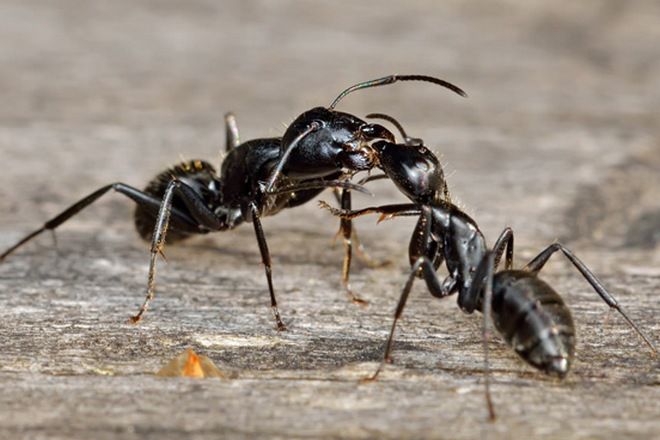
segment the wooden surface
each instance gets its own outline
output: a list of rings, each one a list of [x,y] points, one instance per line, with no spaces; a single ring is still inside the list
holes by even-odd
[[[479,223],[491,242],[506,224],[515,228],[518,265],[559,237],[593,268],[642,328],[658,342],[660,269],[660,49],[659,5],[654,1],[586,1],[558,7],[555,2],[421,1],[386,7],[379,2],[29,1],[5,0],[0,7],[0,250],[84,194],[113,180],[140,186],[182,156],[217,161],[223,140],[222,113],[234,110],[244,139],[282,134],[285,125],[305,109],[329,103],[339,91],[354,82],[393,73],[426,73],[456,82],[470,93],[466,101],[427,84],[408,84],[357,93],[341,103],[341,109],[359,115],[377,111],[393,114],[442,156],[452,193]],[[159,265],[157,297],[141,326],[124,323],[142,301],[149,255],[132,227],[132,203],[111,194],[60,229],[57,250],[45,235],[0,266],[0,438],[286,438],[331,437],[362,438],[660,438],[660,397],[658,364],[619,316],[609,312],[576,271],[557,256],[543,275],[571,304],[578,329],[577,360],[564,382],[548,378],[526,367],[498,337],[492,341],[493,395],[499,416],[497,424],[486,423],[479,317],[462,315],[453,299],[433,300],[420,283],[415,288],[399,330],[394,359],[377,384],[360,385],[357,380],[372,371],[380,358],[396,300],[405,277],[410,219],[373,226],[374,218],[357,223],[361,236],[375,257],[394,261],[387,269],[356,268],[353,285],[371,304],[365,309],[348,303],[339,285],[341,246],[330,247],[337,223],[313,203],[263,221],[274,260],[274,279],[288,333],[274,331],[262,267],[251,227],[195,239],[166,250],[169,263]],[[156,378],[153,373],[188,346],[208,356],[236,378],[206,381]],[[373,185],[380,203],[403,200],[390,185]],[[357,207],[374,201],[356,197]]]

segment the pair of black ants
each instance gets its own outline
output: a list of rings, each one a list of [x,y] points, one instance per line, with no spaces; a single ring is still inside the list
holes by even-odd
[[[260,218],[307,203],[327,188],[335,189],[341,208],[336,210],[323,201],[319,203],[340,218],[340,232],[346,245],[342,275],[343,285],[354,302],[364,302],[351,292],[348,282],[355,234],[351,219],[370,213],[379,213],[382,219],[403,216],[418,216],[409,246],[411,270],[399,299],[382,363],[369,380],[376,378],[391,355],[396,324],[402,313],[416,276],[423,278],[430,293],[439,299],[458,292],[458,305],[466,313],[482,311],[487,403],[490,419],[496,418],[489,388],[488,338],[491,319],[508,344],[530,365],[548,374],[563,378],[570,369],[575,349],[575,327],[569,309],[555,290],[537,276],[552,255],[560,250],[608,305],[619,312],[656,355],[657,351],[652,342],[635,324],[592,272],[569,249],[558,243],[551,244],[520,270],[513,269],[513,230],[506,228],[490,250],[475,221],[452,203],[442,168],[437,158],[420,139],[410,137],[393,117],[374,113],[366,117],[383,119],[395,125],[404,141],[398,144],[395,135],[382,125],[367,122],[353,115],[335,110],[340,100],[357,90],[404,81],[423,81],[442,86],[462,96],[467,96],[460,88],[444,80],[424,75],[393,75],[356,84],[346,89],[327,107],[317,107],[303,113],[293,121],[282,137],[257,139],[241,143],[234,115],[226,115],[226,154],[219,173],[207,162],[197,160],[182,163],[161,173],[142,191],[122,183],[109,184],[91,193],[19,241],[0,256],[0,261],[45,230],[53,230],[111,190],[121,193],[136,202],[135,225],[142,238],[151,242],[146,298],[131,322],[138,323],[154,296],[156,262],[166,242],[172,243],[192,235],[232,229],[246,221],[253,225],[266,275],[272,311],[279,331],[286,328],[279,314],[272,280],[270,255]],[[363,185],[380,178],[390,179],[411,202],[352,210],[351,191],[368,192]],[[356,184],[349,181],[357,172],[380,169],[384,174],[370,175]],[[443,281],[435,272],[444,262],[449,274]],[[504,270],[497,270],[504,255]]]

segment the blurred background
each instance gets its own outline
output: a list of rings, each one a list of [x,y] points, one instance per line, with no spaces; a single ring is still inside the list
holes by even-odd
[[[0,6],[0,248],[4,248],[78,198],[103,184],[118,181],[141,187],[157,173],[183,158],[203,158],[217,164],[224,142],[223,113],[235,112],[243,139],[281,135],[290,121],[309,107],[328,104],[348,85],[394,73],[435,75],[460,85],[470,95],[466,100],[430,84],[404,83],[354,93],[340,103],[340,110],[363,116],[374,111],[393,115],[441,157],[453,196],[478,221],[491,243],[507,224],[515,229],[519,265],[556,238],[568,244],[611,285],[653,336],[657,331],[660,225],[660,3],[654,0],[557,2],[511,0],[411,1],[388,4],[376,1],[80,1],[3,0]],[[407,246],[414,222],[403,220],[372,227],[374,219],[361,220],[357,225],[372,255],[395,262],[388,270],[357,269],[354,284],[373,303],[366,313],[346,303],[339,285],[341,247],[329,248],[337,223],[313,203],[263,222],[274,258],[276,282],[285,318],[297,312],[291,335],[271,337],[299,338],[299,358],[278,350],[267,354],[248,346],[249,359],[219,345],[205,348],[240,368],[310,370],[377,358],[407,265]],[[141,299],[146,263],[145,247],[132,228],[132,205],[120,196],[109,196],[61,229],[58,259],[46,236],[0,267],[0,294],[5,322],[22,322],[26,327],[3,326],[7,339],[32,348],[31,329],[48,319],[101,320],[118,341],[132,340],[135,330],[114,327]],[[155,302],[151,319],[138,333],[156,327],[174,340],[183,333],[193,343],[198,333],[262,334],[272,332],[257,249],[250,226],[197,240],[166,252],[172,263],[160,272],[163,286],[178,286]],[[584,401],[573,401],[579,393],[596,406],[603,396],[639,381],[639,376],[618,375],[595,393],[571,391],[547,381],[543,392],[536,375],[523,391],[514,389],[521,367],[509,349],[499,344],[500,394],[504,412],[516,414],[519,432],[531,433],[549,420],[562,421],[546,431],[556,436],[584,429],[576,417],[588,418],[597,434],[600,420],[614,418],[608,429],[642,437],[658,434],[657,387],[630,393],[638,423],[631,426],[624,411],[599,412]],[[420,283],[401,336],[411,341],[400,365],[433,369],[440,349],[449,368],[467,356],[480,380],[479,320],[459,314],[452,298],[438,306]],[[570,297],[582,330],[584,360],[576,363],[576,377],[606,370],[609,361],[622,368],[648,368],[648,358],[620,319],[610,318],[607,331],[600,332],[605,307],[568,265],[556,262],[547,271]],[[478,386],[475,392],[457,396],[459,416],[449,407],[442,415],[428,407],[411,423],[405,411],[373,413],[336,410],[330,431],[323,431],[314,411],[287,428],[258,410],[270,433],[324,435],[431,435],[437,420],[459,419],[455,437],[474,434],[464,421],[483,409]],[[37,373],[57,374],[59,351],[7,346],[4,369],[11,372],[18,351],[25,350]],[[70,337],[92,347],[75,353],[89,364],[99,364],[92,336],[102,338],[92,325]],[[57,315],[43,308],[43,285],[55,282],[54,294],[74,297]],[[154,339],[141,355],[154,369],[171,346]],[[241,285],[248,293],[231,316],[219,316],[219,310]],[[386,181],[373,186],[380,204],[404,200]],[[124,372],[144,372],[140,362],[118,348],[115,365],[124,365]],[[615,359],[596,361],[602,347],[619,344],[622,337],[627,347]],[[7,416],[0,423],[13,434],[32,424]],[[194,320],[198,300],[216,306],[202,322]],[[386,399],[405,406],[410,394],[387,390]],[[367,336],[368,354],[345,342]],[[39,397],[27,395],[14,408],[32,408]],[[317,316],[321,308],[358,324],[345,325],[337,316]],[[424,341],[428,332],[445,335],[442,343]],[[108,295],[91,299],[84,291],[100,288]],[[655,396],[655,405],[635,400],[637,395]],[[355,207],[375,201],[357,196]],[[51,340],[71,344],[56,331]],[[515,396],[530,395],[527,408]],[[240,425],[258,422],[243,414]],[[118,418],[109,424],[141,423]],[[326,338],[327,351],[312,337]],[[191,284],[201,296],[189,299]],[[556,392],[552,401],[542,400],[546,392]],[[588,414],[574,412],[576,407],[589,407]],[[25,394],[25,384],[11,389]]]
[[[331,4],[307,1],[190,2],[164,1],[114,2],[66,1],[55,2],[3,2],[0,54],[3,67],[0,77],[5,105],[0,107],[2,162],[13,170],[0,176],[5,204],[20,187],[24,196],[31,189],[45,199],[56,200],[67,185],[91,186],[117,178],[138,184],[182,156],[216,159],[223,139],[222,114],[234,110],[244,139],[280,135],[293,118],[309,107],[329,104],[339,91],[356,82],[393,73],[421,73],[439,76],[461,85],[471,96],[466,100],[425,84],[405,84],[353,94],[340,107],[359,116],[377,110],[395,115],[443,158],[453,193],[489,229],[511,224],[523,236],[522,243],[536,237],[596,240],[601,246],[630,245],[652,247],[660,238],[655,227],[660,220],[657,113],[660,99],[658,2],[587,1],[559,7],[552,2],[414,1],[398,6],[384,6],[377,2],[340,2]],[[8,207],[21,220],[36,208],[22,203]]]

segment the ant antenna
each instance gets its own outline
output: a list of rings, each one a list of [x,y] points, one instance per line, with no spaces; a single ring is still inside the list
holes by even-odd
[[[380,119],[385,120],[389,122],[395,126],[399,131],[404,140],[406,145],[412,146],[416,146],[423,145],[423,140],[419,138],[415,138],[409,137],[401,124],[393,117],[389,115],[381,113],[371,113],[367,115],[366,114],[366,118],[373,119]]]
[[[467,95],[461,88],[442,79],[424,75],[392,75],[381,78],[367,81],[356,84],[344,90],[332,103],[328,109],[333,110],[339,102],[343,98],[354,91],[362,89],[384,85],[388,85],[400,81],[421,81],[433,83],[447,88],[463,97],[467,97]]]

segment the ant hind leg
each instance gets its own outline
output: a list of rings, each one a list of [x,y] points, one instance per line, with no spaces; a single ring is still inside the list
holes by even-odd
[[[28,234],[0,255],[0,262],[25,244],[45,231],[51,231],[54,233],[55,229],[83,210],[111,190],[113,190],[130,198],[139,205],[149,209],[157,210],[161,204],[161,200],[123,183],[113,183],[102,187],[93,192],[72,205],[51,219],[44,223],[42,227]],[[173,213],[180,222],[194,226],[195,222],[190,217],[179,211]]]
[[[560,250],[564,255],[582,275],[605,303],[613,309],[617,310],[621,315],[643,340],[652,352],[653,356],[657,356],[657,350],[654,344],[650,340],[624,311],[618,302],[608,291],[602,283],[584,263],[567,248],[560,243],[553,243],[545,249],[525,266],[525,269],[535,273],[540,272],[551,256]]]

